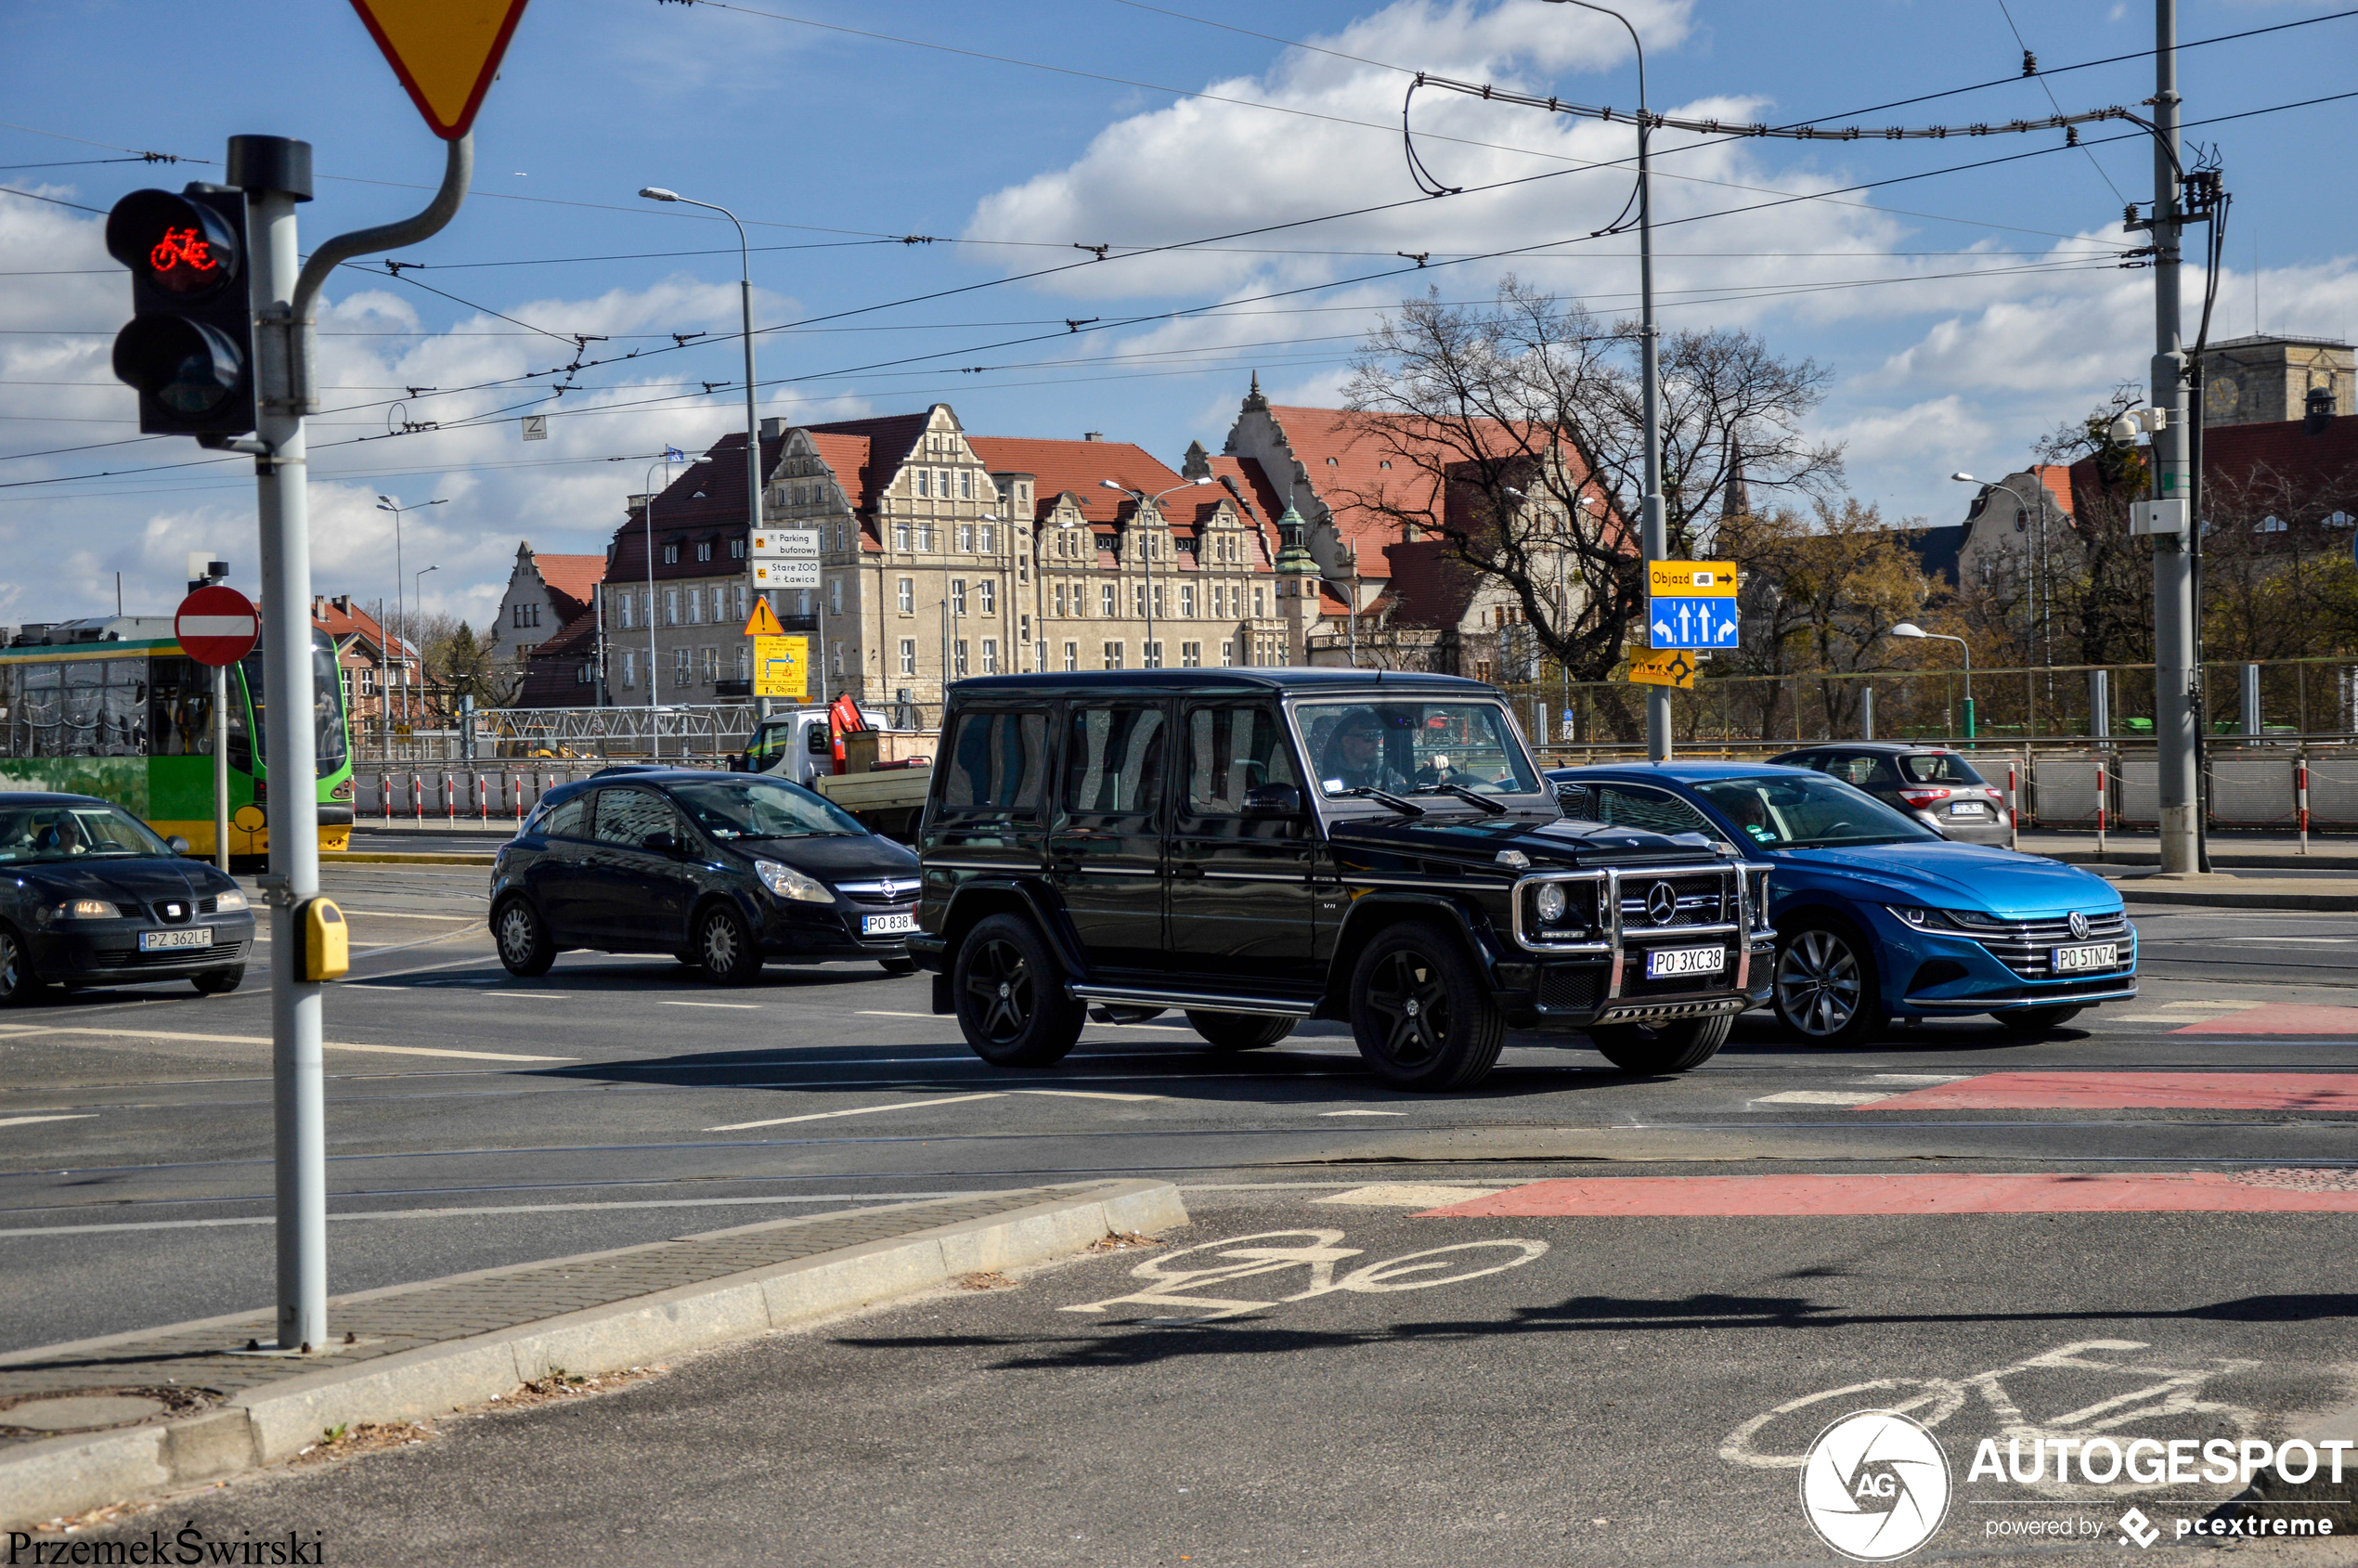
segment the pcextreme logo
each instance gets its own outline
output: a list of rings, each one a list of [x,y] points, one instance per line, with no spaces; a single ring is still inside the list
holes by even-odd
[[[1903,1558],[1924,1545],[1942,1524],[1951,1498],[1951,1475],[1944,1451],[1928,1429],[1906,1416],[1887,1410],[1866,1410],[1846,1415],[1825,1427],[1809,1448],[1802,1470],[1799,1498],[1815,1533],[1833,1549],[1858,1562],[1883,1562]]]

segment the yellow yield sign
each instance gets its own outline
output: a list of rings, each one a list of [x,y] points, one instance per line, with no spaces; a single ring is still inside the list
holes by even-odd
[[[1694,686],[1697,668],[1690,653],[1682,650],[1665,650],[1633,656],[1630,664],[1628,678],[1632,682],[1691,690]]]
[[[1649,597],[1672,599],[1731,598],[1737,595],[1738,578],[1736,564],[1729,562],[1659,561],[1648,563]]]
[[[756,635],[753,693],[757,697],[788,698],[797,701],[808,700],[808,639],[800,636]]]
[[[352,0],[356,10],[434,135],[453,141],[468,134],[525,6],[526,0]]]

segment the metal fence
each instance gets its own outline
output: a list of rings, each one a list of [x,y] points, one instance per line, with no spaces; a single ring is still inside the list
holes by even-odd
[[[654,754],[657,740],[664,758],[708,758],[744,748],[758,721],[756,704],[661,706],[651,714],[645,706],[483,709],[473,714],[473,738],[472,752],[460,728],[414,729],[407,738],[374,732],[354,735],[356,762],[362,765],[545,760],[644,758]]]

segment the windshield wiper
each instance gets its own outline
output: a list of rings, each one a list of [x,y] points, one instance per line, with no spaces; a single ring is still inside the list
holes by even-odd
[[[1328,793],[1331,797],[1372,799],[1412,820],[1419,819],[1426,814],[1423,808],[1398,796],[1372,786],[1355,786]]]
[[[1504,804],[1464,786],[1449,783],[1438,783],[1418,787],[1412,794],[1446,793],[1470,802],[1483,809],[1487,814],[1504,814],[1509,810]]]

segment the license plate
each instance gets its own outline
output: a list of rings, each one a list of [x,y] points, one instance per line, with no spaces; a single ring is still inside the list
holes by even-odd
[[[1646,956],[1645,977],[1653,979],[1719,973],[1725,968],[1726,948],[1718,946],[1712,947],[1650,951]]]
[[[193,927],[185,929],[144,932],[139,934],[138,943],[139,951],[149,952],[189,949],[205,949],[213,945],[214,936],[211,927]]]
[[[1987,813],[1988,808],[1985,804],[1976,802],[1956,802],[1949,807],[1949,813],[1953,816],[1979,816]]]
[[[862,916],[862,930],[863,935],[874,935],[913,932],[916,928],[913,914],[903,913]]]
[[[2118,967],[2118,943],[2102,943],[2080,946],[2061,947],[2052,950],[2051,965],[2053,972],[2059,974]]]

